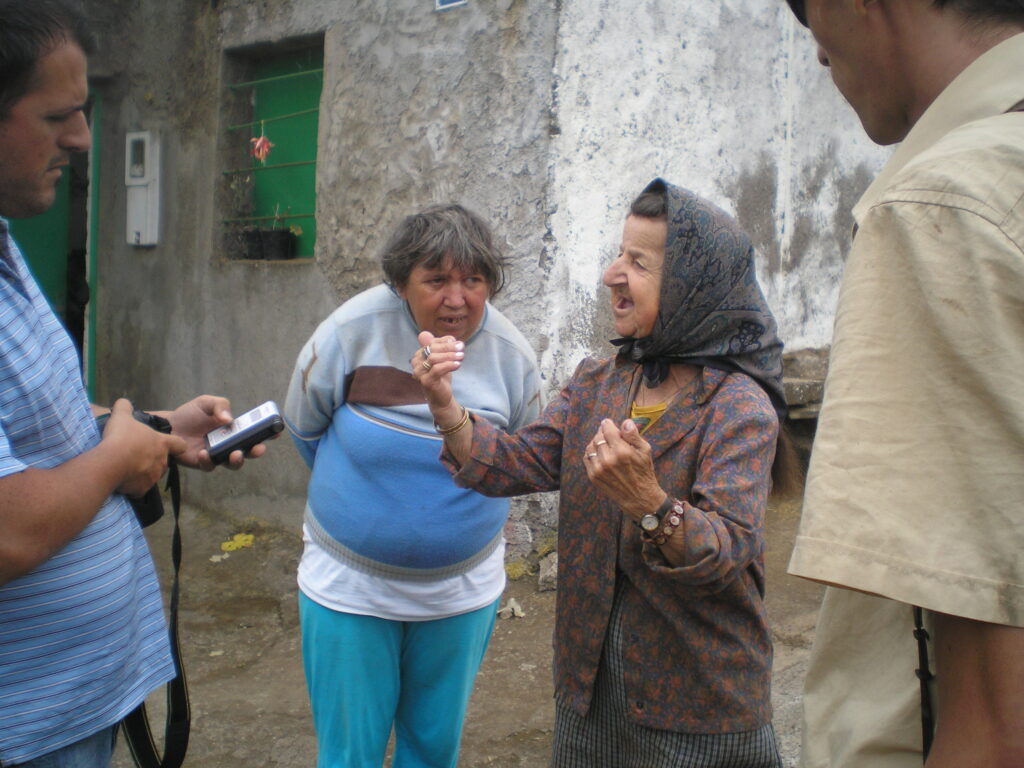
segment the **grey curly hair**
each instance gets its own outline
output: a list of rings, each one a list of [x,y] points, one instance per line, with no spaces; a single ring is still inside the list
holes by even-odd
[[[500,291],[505,282],[504,267],[505,260],[489,226],[480,216],[457,204],[434,205],[405,218],[397,227],[382,250],[380,257],[386,283],[397,291],[404,288],[413,269],[420,264],[431,270],[450,259],[451,266],[465,273],[480,274],[487,280],[491,298]]]

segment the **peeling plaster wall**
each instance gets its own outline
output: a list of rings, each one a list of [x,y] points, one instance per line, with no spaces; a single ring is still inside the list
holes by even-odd
[[[870,143],[816,61],[810,36],[792,20],[783,3],[577,0],[479,0],[443,13],[434,12],[432,0],[218,0],[92,0],[103,50],[92,60],[93,86],[103,97],[97,329],[98,400],[129,394],[143,407],[166,407],[205,391],[228,393],[240,410],[272,397],[282,403],[296,353],[318,323],[341,301],[378,280],[376,249],[402,216],[433,201],[459,200],[490,218],[509,255],[509,286],[495,301],[519,326],[540,354],[549,392],[556,390],[584,355],[610,353],[611,322],[599,277],[618,244],[627,202],[656,174],[689,187],[734,213],[754,239],[763,284],[791,349],[828,345],[842,260],[849,245],[850,208],[888,154]],[[305,263],[230,262],[221,251],[220,175],[226,122],[222,109],[227,54],[311,37],[324,40],[325,67],[319,138],[317,255]],[[298,523],[308,474],[286,438],[274,446],[272,457],[241,473],[187,474],[188,500],[237,514]],[[157,131],[163,146],[162,243],[144,250],[125,245],[124,132]],[[520,554],[554,520],[550,504],[531,499],[516,506],[509,534]]]
[[[607,352],[611,322],[600,283],[602,271],[617,248],[627,205],[648,181],[659,175],[710,199],[737,217],[757,247],[759,276],[789,349],[828,346],[839,279],[852,225],[848,211],[888,154],[863,137],[858,121],[817,62],[811,36],[796,23],[785,4],[748,0],[680,3],[674,0],[621,3],[563,0],[558,44],[556,120],[560,133],[553,146],[550,227],[554,236],[552,290],[548,294],[557,340],[543,362],[556,380],[569,375],[580,357],[589,351]]]
[[[319,263],[340,298],[380,280],[377,252],[400,218],[430,203],[454,200],[484,214],[505,244],[510,280],[495,301],[531,339],[540,339],[543,317],[537,312],[546,286],[536,273],[538,257],[543,251],[543,221],[549,151],[548,130],[555,15],[542,4],[505,0],[442,13],[423,13],[423,2],[373,4],[328,28],[324,58],[332,63],[325,77],[320,127],[320,151],[331,160],[321,165],[318,180]]]

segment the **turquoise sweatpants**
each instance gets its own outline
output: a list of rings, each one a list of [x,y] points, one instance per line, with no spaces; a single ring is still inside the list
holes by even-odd
[[[438,620],[403,622],[335,611],[319,605],[299,591],[299,602],[304,666],[318,745],[317,768],[381,768],[392,726],[396,734],[392,768],[456,768],[464,717],[474,682],[494,626],[498,601],[472,612]]]

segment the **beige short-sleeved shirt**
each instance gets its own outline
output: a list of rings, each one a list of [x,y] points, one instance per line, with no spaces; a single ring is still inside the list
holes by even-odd
[[[853,211],[859,227],[843,278],[825,396],[809,473],[802,520],[790,566],[793,574],[882,596],[830,589],[823,604],[805,690],[804,768],[900,768],[921,763],[918,687],[910,605],[984,621],[1024,627],[1024,113],[1003,114],[1024,97],[1024,33],[1001,43],[970,65],[932,104]]]

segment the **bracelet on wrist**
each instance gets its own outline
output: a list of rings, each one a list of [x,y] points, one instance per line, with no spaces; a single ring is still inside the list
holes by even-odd
[[[456,433],[468,424],[470,420],[468,409],[463,406],[462,409],[462,413],[456,424],[450,427],[441,427],[435,420],[434,427],[437,433],[446,437]]]
[[[666,515],[661,519],[658,529],[652,532],[643,531],[642,539],[646,542],[661,546],[667,543],[676,530],[683,523],[685,511],[680,501],[669,497],[670,508]]]

